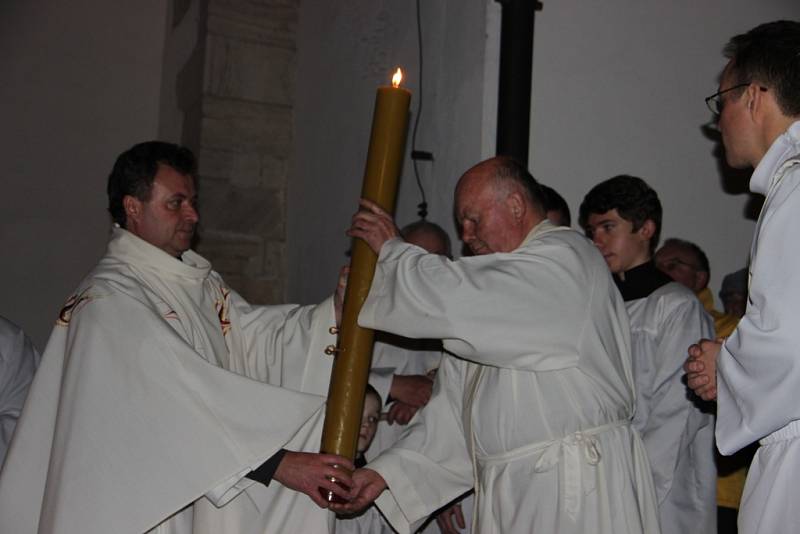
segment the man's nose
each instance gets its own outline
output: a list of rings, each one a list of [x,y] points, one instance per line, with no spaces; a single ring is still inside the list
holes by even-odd
[[[184,215],[184,219],[190,222],[195,223],[199,222],[199,215],[197,211],[195,206],[187,203],[183,211]]]
[[[462,223],[461,232],[461,237],[462,241],[467,242],[475,237],[473,224],[469,222]]]

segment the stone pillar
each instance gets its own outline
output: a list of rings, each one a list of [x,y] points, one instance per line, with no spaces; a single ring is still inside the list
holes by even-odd
[[[286,274],[286,205],[288,172],[293,142],[293,98],[298,8],[297,0],[200,0],[200,34],[195,54],[179,77],[178,87],[197,81],[203,85],[198,98],[185,98],[183,140],[198,154],[201,225],[198,252],[207,257],[233,288],[253,303],[279,303],[285,300]],[[192,91],[184,88],[184,94],[191,95]],[[201,65],[202,76],[197,75]]]

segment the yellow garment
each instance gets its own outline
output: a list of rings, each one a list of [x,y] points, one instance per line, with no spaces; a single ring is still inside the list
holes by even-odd
[[[738,509],[744,487],[748,466],[753,454],[746,449],[731,456],[723,456],[717,452],[716,459],[718,472],[717,487],[717,505],[722,507]],[[716,337],[727,337],[732,333],[740,318],[715,310],[713,296],[709,288],[705,288],[696,294],[709,315],[714,319]]]
[[[709,288],[706,287],[696,294],[707,313],[714,319],[715,327],[715,332],[717,337],[727,337],[732,333],[739,321],[738,317],[721,312],[714,309],[714,303],[713,296]]]

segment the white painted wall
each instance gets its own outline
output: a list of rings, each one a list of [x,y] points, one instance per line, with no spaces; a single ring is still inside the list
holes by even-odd
[[[407,150],[410,154],[410,136],[419,100],[416,22],[413,1],[363,0],[336,2],[305,0],[301,2],[295,123],[295,159],[288,198],[289,301],[312,302],[331,292],[339,266],[346,262],[350,240],[343,234],[357,205],[363,173],[376,86],[387,84],[396,64],[403,67],[407,75],[404,85],[412,91],[412,112]],[[435,2],[421,2],[424,49],[424,107],[419,128],[417,148],[434,152],[435,162],[419,162],[420,175],[428,193],[429,219],[440,224],[454,234],[452,207],[452,184],[465,169],[481,157],[482,115],[486,7],[482,1],[443,0]],[[401,179],[396,215],[400,226],[416,219],[419,196],[410,160],[406,158]]]
[[[0,313],[20,324],[42,349],[57,314],[66,297],[104,251],[110,225],[106,210],[105,184],[115,156],[136,142],[157,136],[162,56],[165,36],[166,4],[160,0],[144,0],[133,3],[107,2],[100,0],[73,0],[69,2],[9,0],[0,3],[0,99],[2,110],[0,125],[0,158],[2,164],[2,194],[0,198],[0,295]]]
[[[754,225],[744,214],[749,199],[741,172],[736,180],[720,167],[715,143],[703,136],[701,126],[712,118],[702,99],[717,90],[717,76],[726,62],[720,52],[728,38],[764,21],[800,17],[798,0],[678,0],[667,2],[652,0],[543,0],[544,8],[537,14],[535,34],[531,155],[530,167],[537,178],[559,190],[571,206],[574,221],[583,195],[597,182],[623,172],[642,176],[658,191],[665,209],[663,236],[692,239],[707,251],[712,265],[712,286],[717,289],[723,275],[744,266]],[[343,235],[358,196],[368,137],[374,87],[383,81],[396,62],[408,67],[414,109],[418,102],[414,1],[362,0],[343,3],[304,0],[301,11],[296,126],[296,163],[289,193],[290,300],[309,302],[328,294],[349,243]],[[437,162],[420,166],[429,189],[431,218],[452,232],[452,190],[460,174],[472,164],[494,152],[500,5],[490,0],[443,0],[423,3],[425,103],[417,146],[436,152]],[[415,218],[417,197],[409,162],[402,175],[397,217],[401,225]]]
[[[11,0],[0,3],[0,75],[2,184],[0,199],[0,292],[0,313],[20,323],[42,347],[62,301],[103,252],[109,226],[104,188],[115,155],[136,142],[161,135],[176,141],[182,131],[170,83],[161,82],[180,68],[197,33],[190,25],[173,32],[165,52],[167,4],[157,0],[125,4],[86,0],[59,2]],[[659,190],[665,207],[664,236],[693,238],[710,253],[715,287],[723,274],[744,264],[754,224],[743,216],[747,195],[729,193],[713,155],[714,144],[701,135],[699,126],[710,118],[701,99],[716,90],[716,76],[724,63],[720,50],[727,38],[762,21],[799,17],[800,5],[796,0],[676,0],[668,3],[651,0],[543,0],[544,10],[537,15],[534,69],[532,169],[537,177],[561,190],[575,212],[582,196],[595,182],[621,172],[640,174]],[[343,235],[360,189],[375,89],[398,64],[406,67],[414,112],[419,100],[414,2],[391,0],[301,1],[295,132],[297,150],[289,196],[290,301],[311,302],[329,293],[350,241]],[[467,167],[493,152],[499,5],[491,0],[421,1],[425,50],[425,102],[417,146],[435,152],[436,162],[419,164],[429,195],[430,218],[454,233],[451,214],[453,185]],[[397,212],[400,224],[415,220],[418,196],[408,160],[403,173]]]
[[[708,254],[712,270],[711,286],[717,290],[723,275],[745,266],[755,223],[744,216],[749,197],[744,184],[750,173],[738,173],[738,184],[730,170],[723,171],[715,154],[716,144],[704,136],[700,127],[712,118],[703,99],[717,90],[717,77],[726,62],[720,51],[729,38],[760,23],[783,18],[800,19],[800,3],[796,0],[678,0],[667,2],[652,0],[613,0],[593,3],[582,0],[544,0],[544,10],[537,14],[535,40],[533,122],[531,145],[531,167],[536,177],[559,190],[568,201],[576,222],[578,206],[587,190],[601,180],[622,173],[639,175],[658,191],[664,208],[663,237],[680,237],[697,242]]]

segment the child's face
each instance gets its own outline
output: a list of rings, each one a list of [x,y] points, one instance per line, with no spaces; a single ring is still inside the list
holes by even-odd
[[[374,394],[367,394],[365,399],[357,445],[357,450],[360,454],[367,450],[375,435],[378,423],[380,412],[380,401]]]

